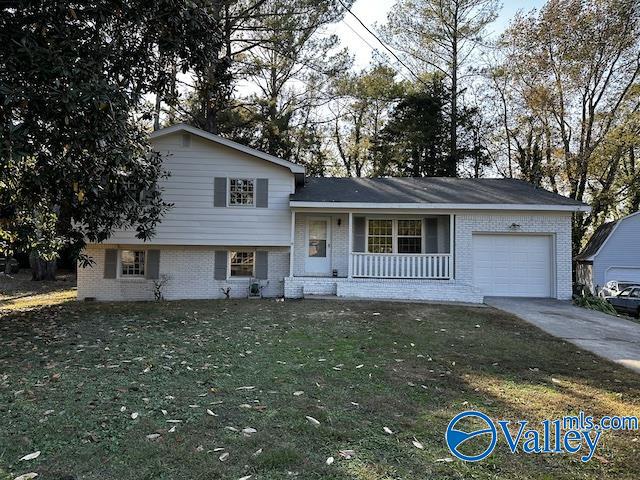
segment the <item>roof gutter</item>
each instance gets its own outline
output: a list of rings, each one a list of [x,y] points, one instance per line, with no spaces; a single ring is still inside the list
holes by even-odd
[[[591,207],[584,204],[580,205],[536,204],[476,204],[454,203],[380,203],[358,202],[323,202],[290,200],[289,205],[293,208],[312,208],[335,209],[366,209],[370,210],[393,209],[422,210],[490,210],[545,211],[576,212],[583,212],[587,213],[591,211]]]

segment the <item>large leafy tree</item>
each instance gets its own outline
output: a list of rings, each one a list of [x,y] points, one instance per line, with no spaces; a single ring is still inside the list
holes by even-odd
[[[468,87],[468,75],[465,69],[475,57],[478,46],[482,44],[486,26],[496,18],[499,4],[498,0],[398,0],[390,12],[382,33],[398,52],[421,73],[427,72],[441,75],[448,90],[446,98],[449,118],[448,149],[449,162],[453,164],[449,170],[456,172],[458,162],[465,150],[459,147],[458,141],[461,122],[459,115],[463,109],[459,101],[464,89]]]
[[[305,154],[301,148],[305,143],[303,137],[316,128],[311,117],[312,112],[327,101],[324,89],[330,80],[348,68],[349,58],[344,50],[336,51],[339,43],[336,35],[323,35],[321,30],[326,24],[338,21],[345,15],[344,7],[336,0],[321,2],[313,0],[269,0],[264,7],[264,17],[259,24],[263,37],[261,44],[247,52],[242,60],[246,67],[245,72],[259,91],[247,99],[247,107],[251,109],[256,125],[257,134],[256,147],[274,155],[289,159],[296,155]],[[350,5],[354,0],[348,0],[345,4]]]
[[[396,175],[417,177],[428,176],[452,176],[456,173],[451,171],[451,164],[448,160],[447,142],[449,119],[445,112],[446,94],[445,88],[439,79],[435,78],[428,83],[420,84],[420,90],[409,92],[394,108],[376,143],[374,150],[375,166],[374,174],[380,176],[392,176]]]
[[[334,81],[333,89],[335,118],[333,135],[340,163],[347,176],[366,176],[376,171],[375,158],[372,154],[372,147],[378,143],[381,132],[391,108],[404,94],[405,84],[396,80],[396,72],[391,68],[382,65],[378,65],[368,70],[353,74],[342,75]]]
[[[163,175],[160,158],[150,150],[144,124],[150,113],[143,110],[145,95],[163,90],[167,78],[161,71],[159,57],[171,56],[183,71],[203,63],[212,49],[217,49],[220,39],[207,5],[198,0],[135,0],[124,2],[116,0],[71,3],[46,0],[36,2],[24,0],[3,3],[0,12],[0,197],[1,206],[0,248],[10,254],[18,250],[31,252],[35,257],[51,262],[64,246],[79,254],[86,241],[98,242],[107,239],[115,228],[135,228],[138,238],[148,239],[161,216],[168,207],[154,187],[158,178]],[[44,262],[36,262],[36,277],[52,276],[52,269]]]
[[[518,168],[513,172],[539,184],[546,183],[558,191],[578,200],[589,201],[593,208],[590,214],[575,215],[573,229],[574,249],[578,250],[587,231],[625,203],[626,196],[635,197],[639,180],[637,159],[638,143],[637,114],[640,108],[638,85],[640,78],[640,6],[636,0],[550,0],[541,10],[514,20],[502,39],[503,62],[491,71],[503,109],[502,122],[506,139],[510,146],[509,157]]]

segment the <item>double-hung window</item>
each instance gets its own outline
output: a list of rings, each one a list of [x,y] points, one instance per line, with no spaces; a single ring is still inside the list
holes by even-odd
[[[383,253],[417,254],[422,253],[422,219],[368,219],[367,247],[368,253]]]
[[[142,250],[138,251],[128,250],[120,250],[120,273],[122,277],[144,277],[145,273],[145,252]]]
[[[236,252],[230,252],[230,258],[229,277],[253,277],[255,270],[255,252],[251,251],[238,251]]]
[[[254,193],[255,191],[253,179],[241,179],[233,178],[229,180],[229,206],[254,206]]]
[[[397,220],[397,253],[422,253],[422,220],[416,219],[410,219],[408,220]]]
[[[393,253],[393,239],[394,221],[387,219],[370,219],[368,222],[368,233],[367,244],[369,253]]]

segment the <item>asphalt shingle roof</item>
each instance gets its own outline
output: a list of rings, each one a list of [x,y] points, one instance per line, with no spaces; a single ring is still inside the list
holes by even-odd
[[[583,260],[588,258],[597,253],[599,249],[609,236],[619,221],[612,221],[603,224],[596,229],[590,238],[589,241],[585,247],[576,258],[578,260]]]
[[[291,201],[321,202],[408,203],[420,203],[485,204],[554,205],[579,206],[586,204],[534,186],[524,181],[513,179],[476,179],[443,177],[403,178],[308,178],[304,186],[299,188],[291,197]]]

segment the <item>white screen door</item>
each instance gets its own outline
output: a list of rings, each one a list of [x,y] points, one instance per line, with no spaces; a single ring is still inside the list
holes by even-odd
[[[305,268],[307,274],[326,275],[331,274],[330,248],[331,250],[330,239],[330,228],[331,224],[329,218],[309,218],[307,225],[307,238]]]

